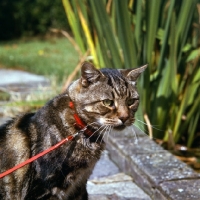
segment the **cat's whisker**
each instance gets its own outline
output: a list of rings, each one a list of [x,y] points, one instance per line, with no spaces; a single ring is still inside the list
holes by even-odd
[[[156,128],[155,125],[151,125],[149,121],[149,123],[146,123],[138,119],[136,119],[138,122],[147,126],[150,139],[151,139],[155,138],[153,136],[153,132],[152,128],[158,130],[159,131],[163,131],[163,130]]]
[[[151,138],[148,134],[147,132],[143,131],[140,127],[135,125],[134,123],[133,126],[137,128],[144,133],[149,137],[152,139],[156,139],[153,137]]]
[[[108,140],[108,136],[110,132],[111,128],[111,126],[110,124],[105,134],[106,135],[107,133],[107,142]],[[103,139],[102,137],[101,142]]]
[[[138,144],[138,138],[136,133],[134,129],[134,127],[131,127],[135,140],[135,143]]]
[[[112,131],[113,130],[113,126],[111,126],[108,136],[109,136],[109,135]]]
[[[147,133],[138,126],[140,125],[136,126],[134,123],[133,126],[139,129],[139,130],[147,135],[149,134]]]
[[[105,129],[107,129],[107,126],[105,126],[100,132],[95,142],[97,142],[100,136]],[[103,126],[104,126],[104,125],[103,124]]]
[[[106,128],[105,132],[103,134],[100,144],[101,144],[105,135],[108,131],[110,127],[110,126],[109,124]]]
[[[147,126],[148,126],[147,123],[144,122],[140,120],[136,119],[137,121]],[[156,125],[151,125],[151,127],[157,130],[162,131],[164,131],[155,127]],[[157,126],[158,126],[159,125],[157,125]]]
[[[107,142],[108,140],[109,134],[110,134],[113,128],[113,126],[110,126],[109,133],[108,131],[107,138]]]
[[[107,136],[108,136],[111,126],[112,125],[109,125],[104,134],[101,140],[101,142],[102,142],[105,135],[107,134]],[[108,141],[108,138],[107,139]]]
[[[101,126],[95,131],[93,133],[88,139],[90,139],[95,133],[101,129],[104,125]]]

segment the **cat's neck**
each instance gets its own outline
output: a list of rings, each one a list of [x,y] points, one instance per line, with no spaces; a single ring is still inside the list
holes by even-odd
[[[73,115],[75,121],[74,126],[74,127],[80,131],[84,131],[82,132],[84,133],[86,137],[92,137],[94,133],[94,132],[95,131],[90,128],[89,127],[78,115],[75,111],[75,113]],[[69,102],[69,106],[72,110],[76,110],[75,109],[73,101],[71,101]]]

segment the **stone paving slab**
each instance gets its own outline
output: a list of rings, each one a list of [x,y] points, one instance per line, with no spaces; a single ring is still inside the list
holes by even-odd
[[[26,100],[27,96],[30,100],[30,94],[33,98],[33,96],[36,96],[42,92],[48,94],[49,91],[50,93],[50,81],[46,78],[43,76],[29,73],[24,71],[7,69],[0,69],[0,91],[7,92],[10,96],[10,100]]]
[[[125,181],[126,174],[116,174],[114,178],[114,176],[110,176],[106,177],[106,179],[100,178],[98,183],[96,183],[88,182],[87,189],[90,195],[92,195],[95,197],[90,197],[90,199],[96,199],[96,200],[100,197],[104,196],[104,198],[116,200],[116,199],[123,200],[151,200],[149,196],[135,184],[134,184],[132,180],[127,180]],[[103,183],[101,182],[105,181],[105,183]],[[130,176],[128,176],[129,178],[130,179]],[[108,182],[106,181],[107,178]]]
[[[119,168],[110,160],[109,156],[109,152],[105,150],[102,154],[100,159],[96,164],[92,174],[91,175],[89,179],[92,180],[93,180],[103,177],[110,176],[116,174],[120,172]]]
[[[43,76],[38,75],[29,73],[24,71],[16,70],[4,69],[0,69],[0,95],[3,94],[8,94],[8,99],[4,99],[0,97],[0,116],[12,117],[22,112],[26,112],[26,109],[29,109],[27,105],[20,102],[31,102],[40,100],[47,99],[52,96],[53,93],[51,85],[49,80]],[[22,105],[20,106],[12,106],[12,104],[17,104],[17,102]]]
[[[191,180],[177,180],[161,183],[161,189],[168,195],[170,199],[179,200],[200,200],[200,179],[194,180],[195,179]]]
[[[119,168],[110,160],[108,151],[104,151],[100,159],[95,166],[92,175],[91,175],[87,184],[87,190],[89,194],[89,200],[122,200],[150,200],[150,197],[140,188],[133,182],[133,178],[123,173],[120,173]]]
[[[0,86],[19,85],[26,85],[32,83],[34,83],[38,84],[49,82],[44,76],[38,75],[33,74],[28,72],[18,70],[6,69],[0,69]]]
[[[138,186],[144,190],[152,199],[156,199],[160,200],[165,199],[174,199],[174,196],[179,195],[178,189],[182,183],[184,185],[186,180],[190,180],[194,187],[196,192],[195,194],[200,200],[200,192],[198,184],[200,179],[200,174],[196,173],[189,167],[184,163],[175,158],[172,154],[166,151],[159,146],[151,140],[144,134],[142,136],[138,134],[138,138],[136,142],[131,129],[127,129],[125,136],[121,133],[116,131],[109,135],[107,143],[107,148],[109,151],[111,158],[118,166],[122,171],[126,173],[131,175]],[[188,190],[184,190],[185,197],[186,196],[192,200],[195,199]],[[169,186],[174,183],[174,194],[166,192],[171,190]],[[178,187],[174,182],[180,181],[180,185]],[[134,131],[137,133],[137,130]]]

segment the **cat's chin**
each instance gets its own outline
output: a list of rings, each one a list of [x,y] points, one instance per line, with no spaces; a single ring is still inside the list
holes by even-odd
[[[117,130],[122,130],[126,128],[126,127],[123,123],[122,125],[116,126],[114,126],[114,129]]]

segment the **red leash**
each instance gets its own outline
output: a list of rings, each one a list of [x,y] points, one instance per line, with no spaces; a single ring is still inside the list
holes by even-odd
[[[10,169],[0,174],[0,178],[2,178],[7,175],[26,165],[32,162],[48,153],[59,147],[68,141],[69,141],[76,137],[79,133],[78,131],[76,134],[68,136],[68,137],[64,139],[60,142],[53,146],[48,149],[47,149],[40,153],[21,163]]]
[[[0,174],[0,178],[2,178],[9,174],[26,165],[32,162],[48,153],[54,150],[62,145],[68,141],[72,140],[74,138],[81,132],[83,132],[89,136],[90,136],[94,133],[88,129],[86,124],[80,119],[77,113],[76,113],[73,115],[76,122],[75,125],[75,127],[79,129],[81,131],[79,131],[73,135],[71,135],[64,139],[62,141],[38,154],[19,164],[8,170]],[[69,107],[72,109],[74,109],[74,104],[71,100],[71,102],[69,102]]]

